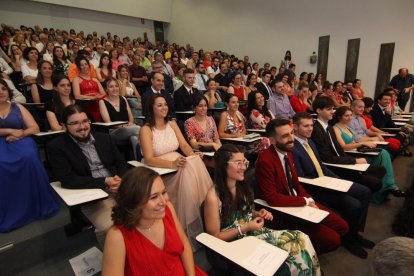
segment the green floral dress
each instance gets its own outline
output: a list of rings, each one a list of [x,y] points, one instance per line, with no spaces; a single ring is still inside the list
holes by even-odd
[[[277,272],[277,275],[298,275],[302,276],[309,275],[321,275],[319,262],[316,253],[308,236],[301,231],[293,230],[274,230],[263,227],[261,230],[247,233],[247,235],[256,237],[266,242],[289,252],[289,255],[284,264]],[[221,219],[220,225],[221,231],[225,231],[246,223],[252,220],[252,205],[251,207],[242,212],[238,211],[235,212],[226,220]]]

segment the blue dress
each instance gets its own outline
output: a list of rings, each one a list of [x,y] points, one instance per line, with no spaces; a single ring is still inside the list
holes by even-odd
[[[20,140],[13,142],[6,142],[6,136],[0,136],[0,233],[8,232],[25,225],[35,220],[49,218],[58,212],[59,206],[48,180],[47,174],[39,158],[36,144],[30,137],[26,137]],[[16,104],[12,103],[10,108],[10,112],[5,119],[0,118],[0,128],[26,129],[25,127],[20,109]]]

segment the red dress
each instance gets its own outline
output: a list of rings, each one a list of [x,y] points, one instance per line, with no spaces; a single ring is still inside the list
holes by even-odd
[[[83,80],[80,83],[80,91],[81,95],[94,96],[100,94],[99,87],[98,83],[92,79],[85,79],[81,77],[79,77]],[[99,108],[99,104],[98,100],[91,100],[89,101],[82,101],[82,105],[86,110],[93,118],[95,122],[99,122],[101,119]]]
[[[181,259],[181,255],[184,251],[184,247],[178,234],[172,214],[167,205],[163,220],[165,231],[165,240],[163,249],[159,248],[137,230],[127,230],[122,226],[118,227],[122,234],[124,239],[126,250],[125,270],[123,274],[127,276],[138,275],[186,275]],[[208,275],[199,269],[196,265],[196,275]]]
[[[234,92],[234,94],[238,97],[239,101],[246,101],[246,99],[244,97],[244,88],[245,87],[241,86],[237,88],[236,87],[232,85]],[[239,111],[245,116],[247,116],[247,105],[243,105],[239,106]]]
[[[392,138],[384,138],[385,141],[389,142],[389,144],[388,146],[393,149],[399,151],[401,148],[401,143],[398,139]],[[365,120],[366,126],[368,130],[372,127],[373,123],[373,122],[370,116],[364,114],[360,116]]]

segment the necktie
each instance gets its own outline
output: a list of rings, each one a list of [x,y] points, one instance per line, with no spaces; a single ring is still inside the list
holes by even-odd
[[[326,130],[330,140],[332,146],[337,156],[341,156],[340,155],[337,150],[334,143],[331,135],[330,130],[333,127],[329,126],[328,126]]]
[[[308,142],[305,141],[303,144],[309,156],[313,163],[318,174],[318,177],[320,177],[324,176],[322,169],[312,149],[308,143]]]
[[[295,195],[295,194],[292,182],[292,178],[289,165],[288,159],[287,155],[285,155],[284,160],[285,168],[285,172],[289,188],[291,195]]]
[[[272,91],[270,87],[266,82],[265,85],[267,89],[269,95],[269,99],[272,95]]]
[[[202,80],[204,84],[204,88],[207,88],[207,84],[205,79],[204,78],[203,74],[200,74]]]

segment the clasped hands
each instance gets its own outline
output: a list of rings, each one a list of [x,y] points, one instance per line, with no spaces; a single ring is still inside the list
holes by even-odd
[[[14,129],[16,130],[12,130],[8,136],[6,136],[6,142],[13,142],[21,139],[25,137],[24,130],[20,129]]]
[[[112,177],[106,177],[105,179],[105,183],[107,186],[110,192],[117,192],[118,189],[121,183],[121,179],[122,180],[118,175],[116,175]]]

